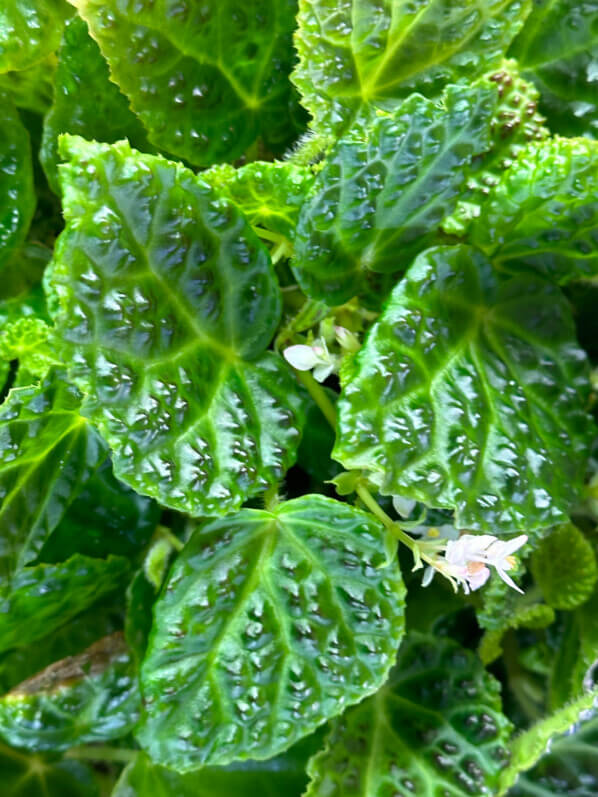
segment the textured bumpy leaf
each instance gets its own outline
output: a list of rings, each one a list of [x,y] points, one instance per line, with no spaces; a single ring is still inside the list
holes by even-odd
[[[22,123],[16,110],[10,99],[5,95],[0,94],[0,101],[2,105],[2,113],[0,117],[0,269],[2,269],[24,241],[32,218],[35,206],[35,197],[33,181],[33,173],[29,135]],[[2,28],[1,21],[2,11],[0,9],[0,32]]]
[[[344,504],[315,494],[281,504],[274,512],[245,509],[235,515],[200,526],[175,562],[166,586],[154,610],[155,622],[141,676],[145,712],[138,738],[153,760],[183,772],[207,764],[225,764],[237,759],[262,759],[274,756],[330,718],[380,687],[392,663],[403,632],[403,586],[396,562],[384,568],[383,531],[373,517]]]
[[[314,118],[314,127],[321,130],[341,128],[366,105],[387,109],[414,91],[420,91],[427,96],[438,95],[446,83],[463,80],[469,82],[497,66],[510,43],[520,28],[529,10],[528,0],[415,0],[347,0],[341,4],[334,0],[300,0],[299,27],[295,39],[300,61],[292,77],[303,97],[302,102]]]
[[[538,277],[497,273],[483,255],[467,247],[437,247],[421,254],[394,291],[390,300],[343,379],[335,457],[348,469],[364,469],[380,474],[381,493],[410,497],[436,507],[455,509],[457,527],[501,533],[525,529],[528,533],[564,521],[583,480],[592,425],[585,408],[589,389],[586,358],[576,344],[569,306],[558,288]]]
[[[65,759],[57,761],[40,755],[30,755],[0,744],[0,770],[2,774],[2,797],[55,797],[98,797],[99,791],[90,769],[78,761]]]
[[[396,272],[405,269],[415,254],[430,244],[442,219],[455,205],[460,191],[464,188],[467,169],[473,158],[489,148],[491,122],[497,104],[497,91],[490,83],[475,88],[449,87],[442,102],[435,103],[419,95],[410,97],[392,117],[382,116],[353,127],[331,152],[301,212],[297,231],[293,269],[304,291],[309,295],[339,305],[360,291],[365,271]]]
[[[3,0],[0,12],[0,74],[13,70],[24,70],[42,60],[56,49],[59,43],[63,25],[71,10],[66,0]]]
[[[313,172],[306,167],[296,165],[291,162],[257,162],[235,169],[227,164],[215,167],[202,176],[230,198],[242,211],[251,225],[263,228],[292,240],[294,236],[300,209],[313,182]]]
[[[541,109],[546,115],[553,130],[564,135],[580,135],[598,138],[598,5],[592,0],[553,0],[549,2],[536,1],[527,22],[511,49],[512,55],[519,60],[525,75],[534,80],[540,91],[542,100]]]
[[[598,270],[598,142],[579,139],[556,138],[524,149],[489,195],[470,231],[470,242],[491,255],[494,261],[517,270],[520,263],[527,263],[559,282],[582,276],[593,276]]]
[[[0,652],[14,647],[25,646],[45,636],[106,595],[122,587],[129,572],[129,561],[121,557],[110,557],[106,559],[96,559],[76,554],[65,562],[58,564],[40,564],[20,569],[0,594]]]
[[[461,648],[454,642],[413,633],[408,636],[401,646],[396,666],[387,682],[375,696],[350,709],[334,723],[325,748],[313,758],[308,767],[311,781],[305,797],[435,797],[439,795],[494,795],[500,771],[509,755],[507,746],[512,725],[502,713],[499,684],[486,672],[473,654]]]
[[[536,583],[540,588],[545,600],[556,609],[570,610],[585,602],[593,592],[598,576],[598,569],[593,547],[578,528],[571,524],[564,524],[551,532],[541,543],[532,558],[532,572]]]
[[[96,43],[89,35],[86,23],[81,18],[75,18],[66,25],[60,50],[55,82],[54,101],[49,113],[45,118],[40,158],[50,184],[56,193],[60,192],[57,170],[59,160],[58,147],[58,135],[65,132],[82,135],[87,138],[111,143],[127,137],[133,146],[143,149],[148,147],[145,131],[140,121],[129,108],[128,100],[110,80],[108,67]]]
[[[293,120],[296,98],[288,77],[293,63],[292,32],[295,25],[296,0],[256,0],[240,5],[234,0],[193,0],[180,4],[171,4],[166,11],[163,5],[152,0],[141,5],[132,1],[76,0],[75,4],[109,63],[112,77],[130,99],[133,108],[149,131],[150,140],[160,148],[203,166],[236,159],[261,135],[278,150],[285,148],[297,134]]]
[[[17,107],[26,109],[39,114],[45,113],[51,104],[53,93],[53,83],[56,64],[56,56],[52,53],[42,61],[29,68],[22,71],[11,71],[0,74],[0,92],[5,92]]]
[[[99,641],[79,655],[58,661],[37,675],[20,684],[0,699],[0,737],[11,746],[38,751],[61,751],[78,744],[106,741],[124,736],[132,729],[138,717],[140,702],[136,676],[122,633],[117,633]]]
[[[237,508],[246,498],[277,482],[295,457],[302,421],[302,403],[289,368],[280,356],[265,351],[280,319],[280,292],[268,254],[235,206],[186,169],[160,158],[132,152],[125,142],[112,146],[88,143],[77,137],[66,137],[64,153],[72,162],[62,170],[67,228],[57,243],[52,280],[61,303],[56,318],[72,378],[87,395],[85,409],[113,450],[115,474],[136,490],[174,508],[196,515],[222,514]]]

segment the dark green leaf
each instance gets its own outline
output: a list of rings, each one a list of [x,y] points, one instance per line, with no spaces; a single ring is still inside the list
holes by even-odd
[[[420,255],[395,290],[343,380],[335,457],[348,469],[365,469],[380,475],[381,493],[409,497],[435,507],[455,509],[456,526],[498,534],[525,529],[528,533],[565,521],[583,480],[593,426],[585,410],[589,387],[586,357],[576,344],[569,306],[558,288],[538,277],[497,273],[483,255],[466,247],[437,247]]]
[[[393,661],[403,630],[404,590],[396,562],[384,568],[383,530],[372,516],[322,496],[312,495],[281,504],[272,512],[245,509],[235,515],[200,526],[173,565],[167,584],[155,608],[155,623],[141,674],[145,711],[138,738],[153,760],[185,772],[205,764],[225,764],[235,760],[268,758],[280,752],[324,722],[380,687]]]
[[[42,60],[57,48],[65,19],[69,16],[71,10],[66,0],[3,0],[0,21],[0,74],[13,70],[24,70]]]
[[[139,491],[166,505],[194,515],[224,514],[279,480],[294,459],[302,422],[301,398],[289,368],[279,356],[265,351],[280,319],[280,292],[269,256],[235,206],[182,166],[154,157],[133,152],[125,142],[112,146],[88,143],[77,137],[64,137],[64,154],[72,161],[62,169],[67,227],[57,243],[52,280],[61,302],[56,320],[72,378],[87,396],[85,410],[113,449],[115,475]]]
[[[510,43],[519,30],[529,10],[529,0],[419,0],[413,3],[402,0],[347,0],[341,4],[334,0],[301,0],[296,43],[300,61],[292,77],[303,97],[302,102],[312,115],[317,130],[340,129],[365,106],[387,109],[396,105],[396,100],[418,90],[430,97],[438,95],[446,84],[463,80],[468,83],[497,66]]]
[[[553,530],[540,544],[539,548],[533,553],[531,563],[533,576],[547,603],[557,609],[571,610],[584,603],[593,592],[598,576],[598,569],[593,547],[578,528],[569,522]]]
[[[309,295],[339,305],[362,290],[364,274],[368,272],[397,272],[405,269],[415,254],[433,242],[441,221],[455,205],[460,192],[464,190],[468,167],[474,158],[490,146],[490,125],[496,108],[497,90],[490,83],[475,88],[449,87],[442,102],[435,103],[416,94],[404,102],[393,117],[381,116],[354,126],[335,146],[318,176],[308,200],[303,206],[298,223],[293,269],[304,291]]]
[[[86,23],[77,16],[66,25],[60,50],[55,82],[54,103],[45,118],[40,158],[52,189],[59,194],[57,165],[60,160],[58,150],[58,135],[65,132],[78,134],[90,139],[111,143],[126,137],[133,146],[143,149],[148,147],[145,131],[140,121],[130,109],[128,101],[114,83],[110,81],[108,67],[96,43],[89,35]]]
[[[512,55],[518,59],[526,77],[534,81],[541,92],[541,111],[547,116],[550,126],[555,132],[570,136],[583,135],[598,139],[598,98],[597,94],[598,64],[598,6],[594,1],[566,0],[535,0],[527,23],[511,48]]]
[[[2,797],[97,797],[99,792],[91,771],[86,765],[74,760],[58,760],[40,755],[31,755],[0,745],[0,771],[2,775]]]
[[[0,652],[16,647],[22,647],[42,638],[108,594],[123,587],[129,572],[129,562],[125,558],[112,556],[105,559],[96,559],[76,554],[65,562],[58,564],[40,564],[23,568],[17,571],[10,583],[0,594]]]
[[[525,262],[551,278],[561,282],[582,276],[594,276],[598,270],[598,143],[582,139],[565,139],[557,138],[525,148],[489,195],[470,231],[470,241],[498,262],[515,271]]]
[[[61,751],[78,744],[101,742],[125,736],[133,727],[138,717],[140,702],[136,674],[122,633],[117,633],[100,640],[78,656],[62,659],[31,678],[21,683],[0,699],[0,737],[12,746],[37,751]]]
[[[10,259],[18,250],[23,243],[35,209],[35,198],[33,182],[33,173],[29,135],[21,122],[15,107],[7,96],[0,94],[0,101],[2,105],[2,114],[0,118],[0,271],[4,268]],[[0,43],[2,27],[0,22]]]
[[[304,797],[424,797],[495,794],[499,773],[508,757],[507,747],[512,725],[502,713],[499,684],[486,672],[473,654],[449,640],[410,634],[401,646],[396,666],[387,682],[375,696],[350,709],[334,723],[325,748],[312,759],[308,768],[312,780]]]
[[[52,53],[44,60],[22,71],[11,71],[0,74],[0,92],[4,92],[9,95],[15,106],[29,110],[39,114],[46,113],[52,101],[54,76],[56,65],[56,56]]]
[[[282,151],[295,137],[296,98],[288,77],[293,62],[292,33],[295,24],[296,0],[258,0],[240,5],[234,0],[191,0],[183,4],[171,4],[167,13],[152,2],[141,5],[124,4],[115,0],[76,0],[75,4],[90,28],[110,66],[112,78],[130,99],[132,107],[149,131],[149,138],[157,146],[195,164],[205,166],[225,160],[236,160],[261,134],[277,151]]]

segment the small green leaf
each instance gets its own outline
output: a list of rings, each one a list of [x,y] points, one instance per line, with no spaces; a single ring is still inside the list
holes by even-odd
[[[29,134],[21,122],[18,114],[10,99],[5,95],[0,94],[0,101],[2,105],[2,115],[0,119],[0,270],[2,270],[24,242],[35,208],[35,199],[32,161]],[[0,22],[0,42],[2,26]]]
[[[302,401],[290,369],[279,355],[265,351],[278,324],[281,310],[280,290],[267,252],[234,205],[177,163],[132,151],[125,141],[110,147],[65,135],[63,148],[71,163],[61,168],[67,228],[57,243],[52,278],[60,303],[55,320],[72,378],[87,396],[84,412],[93,420],[113,451],[115,475],[141,493],[156,498],[160,503],[193,515],[223,514],[237,508],[249,497],[278,482],[295,458],[303,418]]]
[[[167,11],[157,4],[132,5],[110,0],[73,0],[109,64],[112,78],[129,98],[133,109],[149,131],[149,138],[156,146],[200,166],[236,159],[261,135],[279,153],[296,137],[297,98],[288,78],[294,59],[291,43],[295,23],[296,0],[257,0],[241,5],[234,0],[191,0],[185,4],[171,5]]]
[[[486,632],[479,643],[478,654],[485,666],[496,660],[502,653],[501,643],[503,636],[508,629],[526,628],[539,629],[549,627],[555,620],[555,612],[551,606],[541,603],[535,603],[530,605],[516,605],[515,612],[506,616],[496,615],[496,620],[501,623],[500,627]]]
[[[184,772],[206,764],[225,764],[235,760],[262,759],[276,755],[335,715],[380,687],[389,671],[402,635],[404,590],[397,564],[381,569],[384,559],[383,530],[372,516],[322,496],[311,495],[281,504],[272,512],[245,509],[235,515],[200,526],[175,562],[154,611],[155,621],[141,675],[145,711],[137,737],[154,761]]]
[[[3,325],[0,330],[0,359],[7,361],[18,360],[20,369],[24,370],[28,376],[36,378],[44,378],[52,366],[59,366],[63,365],[57,358],[51,340],[51,329],[42,319],[31,316],[19,318]]]
[[[525,529],[528,534],[566,520],[584,477],[593,423],[585,411],[589,385],[586,358],[576,344],[569,306],[558,288],[538,277],[497,273],[483,255],[467,247],[437,247],[420,255],[400,282],[343,379],[343,389],[338,404],[338,436],[333,456],[348,469],[364,469],[380,475],[381,494],[402,495],[435,507],[454,509],[457,527],[501,534]]]
[[[598,202],[598,143],[582,139],[566,139],[556,138],[525,148],[490,193],[470,231],[470,242],[484,251],[496,262],[514,270],[520,270],[520,263],[529,264],[552,279],[562,282],[584,276],[594,276],[598,271]]]
[[[0,74],[13,70],[24,70],[41,61],[58,47],[64,22],[72,11],[66,0],[3,0],[0,16]]]
[[[532,555],[531,566],[534,578],[548,604],[557,609],[571,610],[584,603],[592,594],[598,578],[598,568],[593,547],[577,527],[569,523],[552,530],[550,534],[542,540],[539,547]]]
[[[598,99],[596,89],[598,62],[598,7],[595,2],[580,2],[576,0],[554,0],[543,2],[535,1],[526,25],[512,45],[511,54],[519,61],[525,77],[535,82],[541,94],[541,110],[547,117],[551,130],[564,135],[598,138]]]
[[[396,665],[387,682],[376,695],[351,708],[334,723],[325,748],[312,759],[308,767],[311,782],[304,797],[432,797],[436,795],[471,795],[494,794],[500,772],[508,758],[508,742],[512,726],[501,711],[500,686],[483,668],[475,656],[450,640],[410,633],[401,646]]]
[[[116,633],[100,640],[78,656],[63,659],[15,687],[0,699],[0,736],[11,746],[37,751],[61,751],[78,744],[101,742],[119,738],[130,732],[138,717],[140,702],[136,675],[122,633]]]
[[[314,118],[313,127],[322,131],[342,129],[361,110],[370,106],[387,110],[395,106],[397,100],[417,90],[428,96],[438,95],[447,83],[462,81],[469,83],[498,65],[508,46],[519,30],[530,8],[529,0],[426,0],[408,3],[403,0],[348,0],[340,5],[336,0],[299,0],[298,33],[294,37],[300,59],[292,78],[302,94],[302,102]]]
[[[449,86],[441,102],[434,102],[416,94],[403,103],[393,116],[380,116],[355,124],[332,150],[300,214],[292,266],[299,282],[306,294],[339,305],[362,290],[365,272],[403,272],[415,255],[434,240],[441,221],[455,205],[460,192],[464,190],[468,167],[474,158],[490,147],[490,124],[496,109],[497,91],[490,83],[470,88]]]
[[[111,143],[126,137],[136,148],[147,149],[148,145],[143,125],[130,109],[128,101],[115,84],[110,81],[108,67],[96,43],[89,35],[87,25],[82,19],[75,17],[66,24],[59,54],[55,82],[54,101],[49,113],[45,116],[40,158],[50,185],[56,194],[60,193],[57,166],[60,159],[58,151],[58,135],[66,132],[80,135],[86,138]]]
[[[66,759],[58,760],[40,755],[30,755],[0,744],[0,772],[2,772],[2,797],[66,797],[99,797],[98,787],[91,771],[87,766],[77,761]]]
[[[41,564],[25,567],[17,571],[10,583],[0,593],[0,652],[16,647],[22,647],[42,638],[96,602],[105,595],[123,587],[129,572],[129,562],[126,558],[110,556],[106,559],[96,559],[76,554],[65,562],[58,564]]]

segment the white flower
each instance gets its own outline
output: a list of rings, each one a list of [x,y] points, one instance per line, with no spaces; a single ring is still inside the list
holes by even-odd
[[[329,353],[325,340],[319,337],[311,346],[302,344],[294,345],[286,348],[283,352],[285,359],[296,369],[302,371],[307,371],[313,369],[313,376],[318,382],[322,382],[337,368],[337,357]]]
[[[355,334],[343,327],[335,324],[334,330],[335,336],[338,343],[343,350],[350,352],[355,352],[359,350],[361,344]]]
[[[506,584],[519,592],[523,592],[505,572],[515,566],[515,560],[512,554],[528,541],[527,535],[521,535],[509,541],[502,541],[491,535],[476,535],[464,534],[456,540],[449,540],[445,553],[445,562],[441,562],[437,569],[463,585],[466,594],[483,586],[490,576],[489,566],[495,567],[499,576]]]

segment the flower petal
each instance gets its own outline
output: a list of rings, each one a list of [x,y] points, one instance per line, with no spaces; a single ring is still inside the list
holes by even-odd
[[[517,591],[522,594],[524,594],[524,591],[516,585],[516,584],[502,569],[497,567],[496,569],[498,574],[503,581],[509,586]]]
[[[319,364],[320,359],[311,347],[306,345],[299,344],[288,347],[283,351],[283,355],[288,362],[297,370],[306,371]]]

